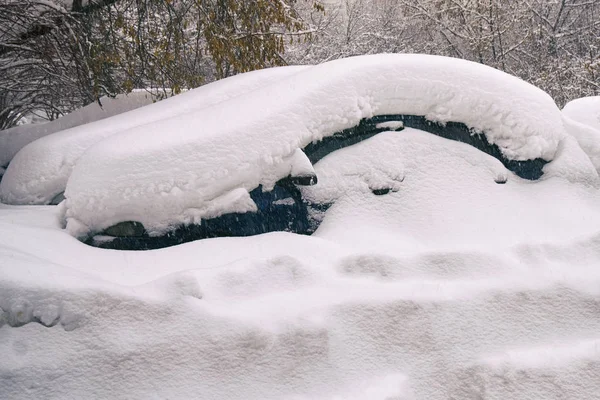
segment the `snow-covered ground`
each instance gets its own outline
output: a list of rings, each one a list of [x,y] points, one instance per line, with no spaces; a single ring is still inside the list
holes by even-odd
[[[62,228],[63,206],[0,206],[0,399],[69,399],[92,398],[142,399],[265,400],[418,400],[597,399],[600,388],[600,181],[589,156],[569,133],[578,127],[563,125],[563,116],[542,94],[526,88],[521,98],[490,106],[493,111],[503,104],[526,104],[529,111],[539,105],[539,114],[514,111],[513,142],[507,132],[491,137],[507,154],[548,158],[541,180],[525,181],[506,169],[499,160],[468,145],[409,128],[382,133],[328,155],[313,165],[319,183],[301,188],[303,198],[319,203],[333,203],[313,236],[276,232],[249,237],[207,239],[153,251],[112,251],[86,246]],[[244,111],[226,120],[224,108],[215,107],[201,116],[241,127]],[[90,181],[84,194],[83,174],[73,195],[96,200],[99,186]],[[144,177],[140,167],[150,159],[138,155],[140,175],[129,175],[130,181],[163,175],[148,168]],[[90,162],[119,140],[109,146],[99,142],[81,158]],[[90,201],[90,209],[102,213],[115,205]],[[464,104],[470,92],[455,95],[448,104]],[[358,113],[346,122],[331,121],[331,130],[365,116]],[[267,103],[262,115],[277,116],[276,104]],[[289,167],[302,166],[299,153],[288,143],[296,159]],[[389,194],[374,195],[373,188],[390,188]],[[264,149],[268,156],[273,144],[267,137]],[[240,163],[237,168],[254,170],[252,164]],[[450,107],[448,120],[458,120]],[[471,79],[477,80],[475,71],[467,70]],[[103,177],[90,168],[90,177]],[[511,90],[498,82],[505,95]],[[275,127],[264,135],[279,134]],[[263,177],[250,175],[253,183]],[[526,140],[516,132],[535,138]]]
[[[593,399],[600,390],[600,315],[597,308],[600,301],[600,195],[594,187],[556,177],[533,183],[511,176],[503,186],[493,181],[505,168],[495,159],[471,147],[408,128],[400,132],[388,132],[332,154],[316,164],[320,184],[304,190],[306,196],[335,197],[336,201],[316,234],[310,237],[281,232],[245,238],[209,239],[155,251],[135,252],[102,250],[82,244],[60,228],[58,207],[2,206],[0,210],[0,301],[5,325],[0,328],[0,399],[36,398],[349,399]],[[368,182],[402,176],[396,192],[381,196],[371,194]],[[338,165],[354,166],[340,171]]]

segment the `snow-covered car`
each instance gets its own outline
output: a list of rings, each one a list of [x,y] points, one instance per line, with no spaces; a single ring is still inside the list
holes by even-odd
[[[75,164],[60,206],[0,205],[0,399],[154,398],[220,400],[403,400],[594,399],[600,391],[600,233],[600,182],[590,149],[579,142],[588,132],[559,109],[545,93],[515,78],[481,65],[438,57],[384,55],[341,60],[310,68],[226,102],[116,134],[89,147]],[[184,239],[283,230],[245,237],[217,237],[149,251],[114,251],[89,246],[74,237],[108,247],[149,248],[175,243],[186,228],[190,232]],[[294,234],[308,226],[313,235]],[[128,237],[107,238],[110,232]]]
[[[274,231],[286,231],[309,234],[316,230],[326,209],[337,200],[336,196],[324,200],[318,193],[323,186],[318,184],[312,189],[301,187],[317,183],[321,178],[312,167],[335,150],[355,144],[383,132],[409,127],[468,144],[482,151],[503,167],[494,169],[493,183],[505,183],[512,176],[517,182],[559,175],[591,181],[598,180],[590,159],[570,164],[561,160],[583,152],[563,126],[563,115],[546,93],[519,79],[489,67],[466,61],[433,56],[411,55],[377,55],[338,60],[303,70],[278,81],[216,105],[158,120],[151,125],[131,128],[97,143],[79,159],[68,182],[63,205],[66,228],[73,235],[92,244],[109,247],[134,249],[162,247],[195,239],[224,236],[243,236]],[[363,166],[364,170],[354,172],[359,176],[375,175],[366,183],[373,195],[399,191],[402,172],[395,170],[382,175],[374,172],[386,166]],[[391,155],[384,160],[391,165],[398,161]]]

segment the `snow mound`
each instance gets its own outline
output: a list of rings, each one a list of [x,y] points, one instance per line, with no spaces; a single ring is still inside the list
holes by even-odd
[[[576,121],[565,115],[563,117],[563,121],[565,129],[576,141],[578,145],[582,150],[587,155],[597,171],[600,173],[600,131],[595,129],[588,125]]]
[[[588,97],[570,101],[562,110],[564,126],[568,133],[575,137],[579,145],[589,157],[598,172],[600,172],[600,97]]]
[[[576,121],[587,125],[599,131],[600,131],[600,96],[593,96],[591,97],[587,97],[574,100],[566,104],[562,111],[568,117]]]
[[[197,88],[154,104],[96,122],[65,130],[38,140],[22,149],[11,162],[0,184],[0,199],[7,204],[48,204],[58,195],[63,192],[74,165],[84,152],[96,143],[114,134],[138,127],[140,132],[152,131],[152,124],[159,120],[169,118],[177,119],[177,115],[211,106],[256,89],[303,70],[308,67],[293,67],[273,68],[242,74]],[[87,114],[86,108],[73,114]],[[195,129],[192,125],[186,129]]]
[[[97,103],[93,103],[70,113],[53,121],[39,124],[27,124],[0,131],[0,166],[6,166],[20,150],[28,144],[42,137],[67,129],[103,119],[153,103],[153,98],[149,92],[144,90],[137,90],[125,95],[118,95],[114,98],[104,97],[100,99],[101,106]]]
[[[159,235],[181,224],[196,222],[215,214],[215,200],[229,192],[243,190],[247,192],[261,185],[267,190],[291,171],[297,149],[347,128],[354,127],[364,118],[388,114],[421,115],[432,121],[464,123],[476,132],[483,132],[490,143],[497,146],[505,157],[512,160],[553,159],[565,134],[559,110],[547,94],[517,78],[491,68],[467,61],[434,56],[393,54],[365,56],[333,61],[308,69],[272,85],[213,107],[159,120],[151,125],[131,129],[95,145],[79,160],[67,185],[66,218],[68,231],[75,236],[83,237],[119,222],[129,220],[141,222],[151,235]],[[220,214],[239,210],[239,202],[218,201]]]

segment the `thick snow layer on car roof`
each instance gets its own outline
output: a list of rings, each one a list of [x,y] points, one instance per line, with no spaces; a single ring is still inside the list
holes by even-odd
[[[103,97],[99,100],[102,106],[95,102],[70,113],[53,121],[37,124],[26,124],[0,131],[0,166],[6,166],[20,150],[28,144],[42,137],[64,130],[81,125],[100,120],[150,104],[153,100],[151,95],[148,91],[142,90],[137,90],[125,95],[117,95],[115,98]]]
[[[313,236],[276,232],[252,237],[207,239],[153,251],[126,252],[98,249],[81,243],[60,229],[56,207],[0,206],[0,399],[160,398],[218,400],[403,400],[594,399],[600,391],[599,315],[600,287],[600,190],[591,186],[552,177],[532,183],[511,175],[499,161],[466,144],[409,128],[399,132],[386,132],[330,154],[314,165],[320,179],[317,185],[301,189],[307,198],[336,201]],[[574,159],[592,165],[570,137],[562,143],[551,166],[566,171]],[[398,191],[376,197],[369,188],[377,184]],[[501,175],[509,177],[503,186],[494,182]]]
[[[435,56],[387,54],[349,58],[318,65],[272,85],[212,108],[187,113],[128,131],[100,142],[86,153],[74,168],[66,190],[66,208],[67,230],[78,237],[125,220],[140,221],[151,234],[161,234],[178,224],[193,223],[222,213],[253,211],[247,191],[262,185],[267,189],[290,172],[292,156],[296,149],[346,128],[356,126],[362,118],[386,114],[422,115],[433,121],[463,123],[476,131],[484,133],[490,143],[497,145],[507,159],[522,160],[540,158],[552,160],[564,135],[561,114],[554,102],[546,93],[515,77],[482,65],[462,60]],[[240,188],[247,192],[242,200]]]
[[[290,66],[255,71],[208,84],[148,106],[104,120],[62,131],[56,134],[38,140],[22,149],[10,164],[0,184],[0,199],[7,204],[48,204],[55,196],[64,191],[66,183],[74,165],[82,154],[92,145],[114,134],[140,126],[140,132],[150,131],[152,123],[162,119],[173,118],[180,114],[210,106],[256,89],[308,68],[303,66]],[[187,126],[182,129],[192,130],[195,126]]]

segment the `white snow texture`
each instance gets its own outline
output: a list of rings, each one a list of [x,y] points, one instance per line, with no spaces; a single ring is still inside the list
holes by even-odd
[[[587,97],[585,98],[577,99],[570,102],[563,108],[563,119],[564,125],[568,132],[575,137],[579,144],[589,157],[597,170],[600,174],[600,97]]]
[[[305,400],[310,399],[379,400],[402,399],[521,400],[595,399],[600,389],[600,355],[598,348],[600,285],[600,195],[597,188],[555,176],[533,183],[511,176],[503,186],[495,183],[497,176],[508,173],[499,161],[467,145],[408,128],[400,132],[386,132],[351,147],[334,152],[315,165],[320,182],[302,191],[307,198],[337,200],[313,237],[276,232],[252,237],[208,239],[154,251],[120,252],[87,247],[61,229],[56,207],[0,206],[0,313],[5,325],[0,327],[0,399],[154,398],[200,398],[204,400]],[[368,187],[378,183],[394,185],[397,191],[384,196],[373,196]]]
[[[0,206],[0,400],[59,399],[346,400],[597,400],[600,386],[600,179],[590,159],[563,125],[563,115],[545,95],[516,79],[467,62],[415,56],[379,56],[347,60],[307,69],[284,80],[226,103],[117,134],[89,148],[77,163],[67,187],[67,201],[60,206]],[[86,246],[61,228],[60,210],[66,206],[70,224],[80,220],[84,230],[96,230],[121,218],[139,217],[157,229],[177,221],[175,213],[187,206],[204,207],[204,215],[225,209],[215,197],[241,208],[252,208],[247,189],[291,172],[318,174],[319,184],[301,188],[304,199],[333,203],[313,236],[276,232],[252,237],[207,239],[153,251],[113,251]],[[500,161],[470,146],[414,129],[384,132],[355,145],[331,153],[311,167],[298,148],[313,139],[356,124],[360,118],[378,113],[422,113],[436,119],[464,122],[483,131],[511,158],[550,158],[539,181],[526,181],[509,172]],[[390,194],[375,196],[373,188],[391,188]],[[485,102],[489,112],[471,112]]]
[[[0,184],[0,199],[7,204],[48,204],[54,197],[63,192],[74,165],[82,154],[90,147],[104,139],[117,133],[138,127],[143,136],[137,139],[144,142],[146,133],[151,130],[152,123],[162,119],[171,118],[177,119],[177,115],[211,106],[229,99],[300,71],[307,67],[294,66],[255,71],[212,83],[151,105],[96,122],[68,129],[36,141],[22,149],[10,164]],[[196,121],[192,124],[178,129],[195,130],[200,122]],[[87,107],[76,115],[87,114]]]
[[[566,104],[562,111],[567,116],[576,121],[587,125],[599,131],[600,131],[600,96],[593,96],[591,97],[587,97],[574,100]]]
[[[53,121],[36,124],[29,124],[21,125],[5,130],[0,131],[0,166],[6,166],[20,150],[28,144],[40,138],[63,130],[103,119],[147,105],[152,103],[152,96],[146,91],[140,90],[124,95],[119,95],[114,98],[102,97],[100,100],[102,107],[97,103],[93,103]]]

